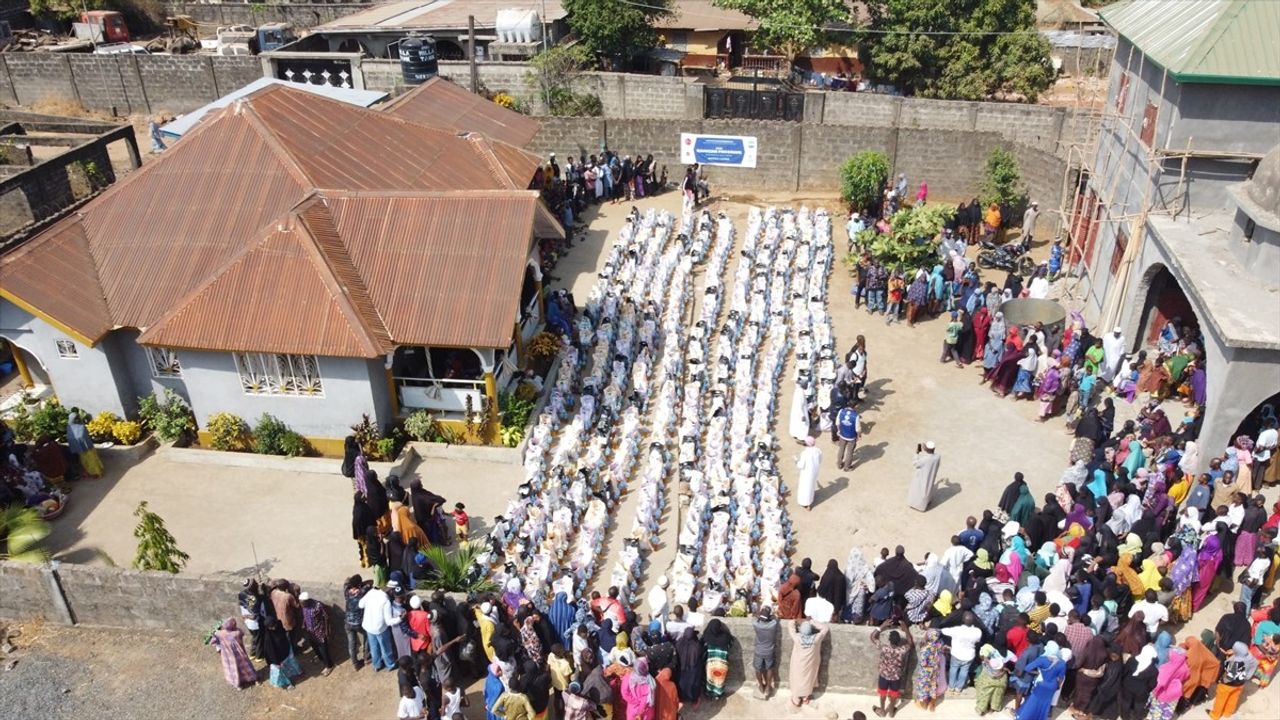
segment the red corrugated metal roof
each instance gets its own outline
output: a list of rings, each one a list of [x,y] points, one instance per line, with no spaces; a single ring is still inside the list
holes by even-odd
[[[142,328],[145,342],[211,349],[273,350],[373,357],[398,342],[498,347],[510,341],[513,318],[501,336],[498,318],[514,315],[524,263],[509,252],[484,252],[475,268],[460,262],[452,250],[455,244],[512,247],[521,231],[526,255],[532,236],[561,232],[533,192],[526,190],[539,158],[512,146],[475,136],[466,137],[283,87],[270,87],[232,105],[191,131],[179,144],[0,262],[0,280],[6,293],[93,340],[120,325]],[[464,324],[461,317],[391,318],[391,313],[417,311],[379,286],[402,276],[365,270],[380,250],[368,234],[381,227],[377,238],[412,238],[414,248],[393,241],[391,253],[417,265],[415,272],[487,282],[514,277],[513,286],[467,296],[472,303],[495,302],[502,308],[470,307],[485,322]],[[368,227],[339,226],[314,198],[317,193],[387,195],[382,216],[367,216]],[[418,196],[402,208],[390,200]],[[414,339],[393,338],[392,325]],[[351,248],[359,245],[365,259],[357,262]],[[299,242],[310,248],[302,259]]]
[[[540,124],[537,120],[517,112],[509,110],[442,77],[435,77],[395,99],[381,109],[385,113],[411,121],[450,129],[458,133],[479,132],[490,138],[521,148],[526,147],[539,130]]]

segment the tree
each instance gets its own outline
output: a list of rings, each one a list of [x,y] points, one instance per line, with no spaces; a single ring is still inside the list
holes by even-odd
[[[1035,30],[1035,0],[873,0],[867,5],[871,20],[864,40],[871,59],[866,70],[873,81],[893,85],[906,94],[945,99],[982,100],[997,94],[1017,94],[1031,103],[1052,83],[1054,76],[1048,41]]]
[[[878,151],[866,150],[848,158],[840,167],[841,194],[844,200],[860,210],[870,206],[879,198],[889,174],[889,165],[887,157]]]
[[[567,13],[569,26],[582,44],[593,54],[600,57],[628,60],[642,51],[657,45],[657,32],[654,27],[655,20],[671,15],[670,0],[646,0],[642,3],[626,2],[619,0],[562,0],[562,5]]]
[[[0,559],[41,564],[47,557],[47,552],[38,544],[51,533],[48,524],[34,508],[28,508],[18,505],[0,508],[0,542],[3,542],[4,550],[0,554]]]
[[[848,20],[851,11],[844,0],[715,0],[716,6],[739,11],[755,19],[759,26],[754,32],[752,40],[753,45],[775,49],[781,52],[790,60],[812,47],[824,44],[826,40],[826,28],[831,24]]]
[[[184,567],[189,559],[189,555],[177,548],[176,540],[167,529],[162,518],[148,509],[148,503],[142,500],[134,511],[134,515],[140,519],[133,533],[138,542],[137,550],[133,564],[134,569],[163,571],[177,574]]]
[[[1006,204],[1017,210],[1026,202],[1026,191],[1021,179],[1019,165],[1015,155],[1002,147],[996,147],[988,157],[978,195],[984,207],[993,203],[1002,205]]]
[[[529,61],[530,69],[526,76],[527,82],[539,88],[550,116],[599,116],[602,112],[602,104],[598,96],[590,93],[580,93],[573,89],[574,84],[591,61],[589,51],[581,45],[568,46],[556,45],[538,54]]]

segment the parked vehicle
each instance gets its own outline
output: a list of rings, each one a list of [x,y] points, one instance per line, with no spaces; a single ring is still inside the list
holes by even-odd
[[[77,38],[88,40],[97,43],[129,43],[132,37],[121,12],[102,10],[81,12],[78,23],[73,23],[73,29]]]
[[[150,54],[146,48],[140,45],[125,42],[119,43],[109,43],[97,45],[94,49],[94,54],[114,55],[115,54]]]
[[[977,255],[978,266],[985,269],[1002,269],[1010,271],[1014,271],[1023,276],[1030,275],[1035,268],[1035,261],[1029,256],[1030,244],[1025,238],[1021,238],[1016,242],[1004,245],[997,245],[985,240],[981,244],[984,248]]]

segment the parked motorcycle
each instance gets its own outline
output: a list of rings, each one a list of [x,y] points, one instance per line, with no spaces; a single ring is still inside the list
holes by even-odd
[[[985,241],[981,244],[985,248],[978,253],[977,260],[979,267],[986,269],[1000,269],[1017,272],[1021,276],[1028,276],[1035,270],[1035,261],[1029,256],[1030,243],[1023,239],[1006,245],[997,245]]]

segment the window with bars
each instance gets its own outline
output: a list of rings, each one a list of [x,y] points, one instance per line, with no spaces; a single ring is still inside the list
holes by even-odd
[[[158,378],[182,378],[182,369],[177,354],[173,349],[161,347],[152,347],[146,346],[146,350],[150,365],[152,376]]]
[[[78,359],[78,349],[75,343],[69,340],[57,340],[55,343],[58,355],[62,358],[67,359]]]
[[[317,356],[264,353],[235,353],[234,357],[243,392],[252,395],[277,395],[323,397],[323,387],[318,368]]]

